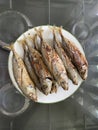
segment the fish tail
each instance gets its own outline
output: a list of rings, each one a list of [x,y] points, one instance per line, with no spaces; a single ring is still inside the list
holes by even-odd
[[[5,48],[11,51],[12,50],[13,52],[14,48],[14,44],[12,43],[9,45],[3,46],[3,48]]]
[[[61,36],[63,36],[62,32],[62,28],[64,27],[60,26],[58,29],[59,32]]]
[[[62,28],[64,27],[60,26],[61,27],[54,26],[54,33],[56,31],[57,32],[61,34],[62,34]]]
[[[59,31],[59,27],[58,27],[54,25],[55,26],[49,26],[49,27],[52,31],[55,38],[55,31]]]

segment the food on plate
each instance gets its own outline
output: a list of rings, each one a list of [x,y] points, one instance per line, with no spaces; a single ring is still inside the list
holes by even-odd
[[[42,33],[39,29],[39,33],[38,34],[41,39],[41,52],[44,60],[48,67],[50,71],[53,75],[59,85],[61,85],[63,89],[68,90],[68,78],[65,67],[64,66],[62,61],[56,52],[49,44],[45,42],[43,38],[41,33]]]
[[[22,91],[24,95],[31,99],[35,101],[37,101],[37,97],[35,85],[33,81],[31,79],[27,71],[24,63],[22,59],[16,52],[14,48],[14,45],[10,45],[12,46],[9,46],[9,48],[13,53],[13,57],[12,61],[13,65],[13,70],[14,76],[16,81],[19,86],[19,87]]]
[[[49,95],[47,94],[51,93],[51,91],[53,83],[53,78],[47,68],[42,59],[42,57],[40,53],[36,50],[33,48],[32,48],[26,43],[27,46],[29,50],[29,54],[32,66],[33,66],[37,76],[39,77],[40,82],[42,86],[41,88],[44,94]]]
[[[88,64],[84,53],[78,41],[69,33],[65,30],[60,27],[52,26],[40,26],[29,30],[20,36],[15,43],[9,47],[12,52],[12,56],[10,52],[9,60],[9,73],[13,83],[16,82],[15,87],[20,89],[23,94],[34,101],[43,102],[52,102],[53,98],[53,102],[62,100],[66,98],[76,91],[82,82],[84,80],[87,78],[88,70]],[[10,67],[11,64],[12,67]]]
[[[41,45],[40,40],[40,38],[35,34],[33,37],[29,36],[30,37],[26,37],[24,34],[24,42],[26,42],[26,43],[29,47],[36,48],[40,53],[41,48],[40,50],[41,46],[40,43]],[[55,93],[53,92],[55,92],[56,94],[58,85],[57,83],[53,78],[52,80],[52,87],[50,93]],[[41,85],[42,87],[42,85],[41,82],[38,88],[40,90],[45,94],[45,91],[44,93],[45,90],[42,91]],[[32,66],[33,71],[34,69],[34,67]],[[49,91],[48,93],[45,95],[49,94]],[[38,75],[37,78],[38,80]],[[23,40],[22,39],[22,41],[23,41]],[[35,72],[36,72],[36,71],[35,70]]]
[[[75,42],[73,42],[65,37],[62,32],[62,28],[59,28],[59,31],[61,35],[62,39],[62,43],[64,47],[64,48],[71,60],[73,64],[74,64],[78,71],[82,79],[85,80],[87,77],[88,69],[88,65],[87,61],[85,57],[74,43]]]
[[[36,86],[40,91],[41,89],[41,85],[37,76],[34,70],[34,69],[31,64],[30,60],[29,53],[28,49],[25,44],[25,41],[19,41],[21,45],[22,44],[24,51],[24,55],[23,59],[27,70],[31,78],[34,82]]]
[[[68,76],[76,86],[78,83],[78,76],[77,71],[75,67],[72,63],[71,61],[62,47],[62,43],[61,42],[57,40],[57,36],[59,36],[56,34],[60,32],[55,28],[53,28],[53,32],[54,36],[53,45],[57,53],[62,60],[68,75]]]

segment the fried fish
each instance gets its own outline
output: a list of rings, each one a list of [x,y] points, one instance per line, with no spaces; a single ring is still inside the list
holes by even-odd
[[[42,57],[40,53],[36,50],[35,49],[30,47],[30,46],[27,45],[29,44],[26,44],[28,48],[30,53],[29,54],[31,63],[36,73],[36,74],[39,78],[40,82],[42,86],[41,88],[44,94],[49,95],[47,94],[51,93],[51,91],[53,83],[53,78],[47,68],[42,59]]]
[[[13,59],[12,61],[13,65],[13,69],[14,75],[16,81],[19,86],[20,89],[22,90],[23,94],[34,101],[37,101],[37,97],[35,85],[34,83],[29,76],[28,72],[27,71],[24,63],[22,59],[17,53],[14,48],[14,45],[12,45],[8,47],[13,53]]]
[[[62,43],[61,45],[60,41],[57,40],[57,36],[59,36],[56,34],[60,32],[54,27],[53,30],[54,37],[54,41],[53,44],[56,51],[59,56],[62,60],[63,63],[68,74],[68,76],[76,86],[78,83],[78,75],[75,67],[72,63],[71,61],[62,47]]]
[[[40,36],[41,40],[41,52],[43,56],[44,60],[48,67],[50,71],[53,75],[59,85],[61,85],[63,89],[68,90],[68,79],[66,71],[62,61],[56,52],[49,44],[44,41],[41,33],[42,33],[40,30],[39,31],[38,35]]]
[[[74,64],[78,71],[82,79],[85,80],[87,78],[88,70],[88,63],[84,55],[85,54],[82,54],[80,50],[78,48],[72,41],[68,39],[63,35],[62,30],[63,29],[59,28],[59,31],[62,38],[62,42],[65,50],[70,58],[73,64]]]

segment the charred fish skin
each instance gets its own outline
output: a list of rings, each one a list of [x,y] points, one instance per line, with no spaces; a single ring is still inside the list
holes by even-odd
[[[49,68],[51,73],[52,73],[59,84],[60,85],[64,88],[63,89],[67,90],[68,88],[68,79],[66,71],[61,60],[55,51],[46,43],[44,43],[46,44],[42,43],[42,51],[44,59],[46,62]]]
[[[40,81],[42,85],[42,88],[41,88],[44,94],[48,95],[51,91],[52,85],[52,77],[50,73],[44,63],[42,59],[42,57],[38,51],[37,51],[33,48],[28,47],[30,52],[30,58],[32,66],[33,66],[37,76],[38,76]]]
[[[32,80],[32,82],[33,80],[35,84],[38,89],[41,90],[41,85],[37,76],[34,70],[34,69],[31,64],[29,54],[28,50],[29,51],[25,44],[23,42],[24,55],[24,62],[27,70]]]
[[[64,36],[62,33],[62,31],[60,27],[59,29],[60,35],[61,35],[64,48],[70,58],[72,62],[75,66],[77,69],[82,79],[85,80],[87,78],[88,72],[88,63],[85,57],[81,52],[72,41],[69,40],[65,37]]]
[[[56,37],[56,33],[58,33],[58,30],[54,28],[53,31],[54,39],[54,43],[53,44],[56,51],[59,56],[62,60],[64,65],[69,77],[75,85],[78,85],[78,75],[74,65],[72,64],[66,53],[62,47],[62,44],[58,41]]]
[[[41,35],[39,35],[41,39],[41,50],[44,60],[48,67],[50,71],[54,76],[54,77],[58,83],[58,84],[62,86],[63,89],[68,90],[68,79],[66,71],[64,66],[60,58],[53,48],[49,45],[47,45],[49,44],[43,41],[45,40],[43,40],[41,32],[39,34]]]
[[[13,52],[13,62],[12,60],[13,64],[13,70],[15,79],[18,84],[20,89],[21,89],[25,96],[26,96],[34,101],[37,101],[37,97],[36,90],[34,83],[32,82],[26,69],[23,61],[22,58],[20,58],[18,54],[15,52],[14,47],[11,47],[11,49]]]

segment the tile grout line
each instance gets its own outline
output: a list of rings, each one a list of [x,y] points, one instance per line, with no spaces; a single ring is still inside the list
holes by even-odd
[[[50,26],[50,6],[51,0],[48,0],[48,23]]]
[[[48,110],[49,116],[48,114],[49,120],[49,130],[52,130],[51,125],[51,107],[49,103]]]
[[[13,120],[11,120],[10,123],[10,130],[13,130]]]
[[[13,0],[10,0],[9,3],[10,9],[12,9],[12,4],[13,6],[12,1]]]

